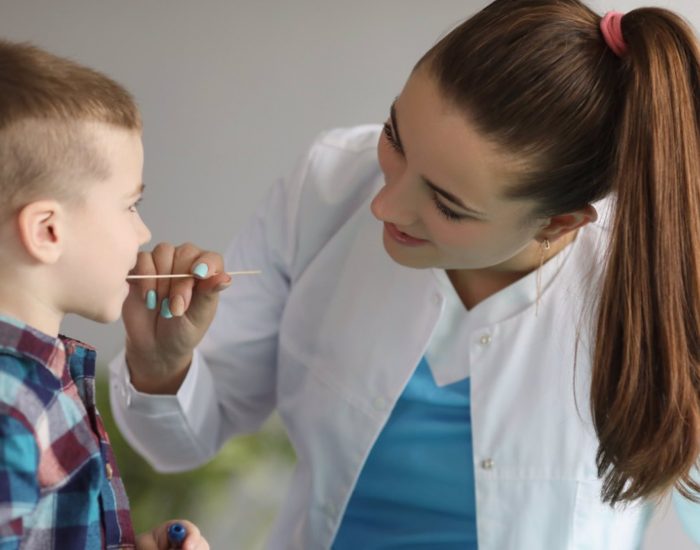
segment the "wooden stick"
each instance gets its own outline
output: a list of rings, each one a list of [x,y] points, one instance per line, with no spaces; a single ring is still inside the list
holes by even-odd
[[[127,280],[138,279],[153,279],[176,278],[191,278],[196,276],[193,274],[167,274],[163,275],[132,275],[126,276]],[[244,275],[254,275],[262,273],[258,270],[254,270],[250,271],[238,271],[226,272],[226,274],[231,276]]]

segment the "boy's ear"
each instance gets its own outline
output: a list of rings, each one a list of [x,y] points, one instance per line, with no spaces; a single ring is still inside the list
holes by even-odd
[[[537,236],[538,240],[547,239],[553,242],[570,232],[597,220],[598,216],[597,212],[593,206],[589,204],[585,207],[574,212],[553,216],[549,220],[548,225],[542,228]]]
[[[40,200],[28,204],[20,210],[17,218],[19,238],[27,253],[39,262],[47,264],[52,264],[58,261],[63,251],[64,239],[65,211],[57,201],[51,200]]]

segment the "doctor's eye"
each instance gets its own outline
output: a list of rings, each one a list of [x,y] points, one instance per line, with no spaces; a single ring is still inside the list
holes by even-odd
[[[403,151],[397,140],[394,135],[393,130],[391,126],[388,122],[384,122],[383,131],[385,136],[393,149],[398,153],[403,155]]]
[[[433,193],[432,198],[434,203],[440,214],[450,221],[463,221],[467,220],[474,219],[473,217],[466,214],[461,214],[454,211],[441,202],[438,197],[437,193]]]

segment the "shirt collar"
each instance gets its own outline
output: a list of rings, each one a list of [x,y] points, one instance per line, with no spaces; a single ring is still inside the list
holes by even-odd
[[[580,235],[576,236],[575,240],[554,256],[541,267],[487,298],[468,311],[464,307],[456,291],[444,270],[434,268],[432,271],[439,284],[442,294],[448,302],[459,304],[463,315],[480,325],[485,325],[502,321],[530,307],[534,307],[537,298],[538,290],[537,277],[540,276],[540,287],[539,291],[543,296],[580,240]]]
[[[44,366],[59,380],[63,380],[66,373],[66,367],[70,365],[70,373],[74,379],[79,375],[94,375],[95,351],[92,347],[76,340],[62,335],[55,337],[48,335],[17,319],[0,314],[0,352],[28,358]]]

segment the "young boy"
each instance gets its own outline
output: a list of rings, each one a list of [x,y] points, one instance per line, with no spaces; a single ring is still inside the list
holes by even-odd
[[[135,264],[139,247],[151,238],[136,209],[142,190],[143,155],[140,114],[128,92],[106,76],[31,46],[0,41],[0,548],[64,549],[130,548],[167,549],[167,523],[135,538],[125,492],[95,401],[94,383],[95,353],[90,347],[57,334],[65,313],[74,313],[102,323],[117,320],[129,289],[126,276]],[[194,525],[184,522],[189,532],[183,548],[209,548]]]

